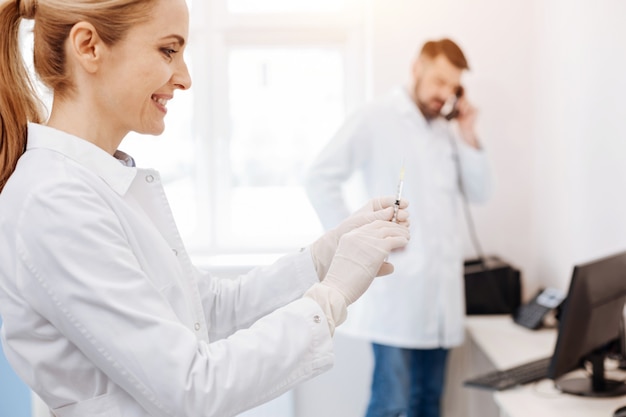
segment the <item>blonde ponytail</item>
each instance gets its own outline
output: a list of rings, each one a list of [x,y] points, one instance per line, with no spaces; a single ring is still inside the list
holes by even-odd
[[[29,76],[19,48],[19,28],[22,20],[19,2],[10,0],[0,5],[0,165],[0,192],[3,189],[9,177],[13,172],[19,158],[25,151],[27,134],[27,122],[33,122],[40,123],[42,118],[41,105]],[[25,3],[32,5],[32,0],[21,0]]]

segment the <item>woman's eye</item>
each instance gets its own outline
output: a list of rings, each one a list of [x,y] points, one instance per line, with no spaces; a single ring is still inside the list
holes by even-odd
[[[167,58],[172,58],[172,54],[173,56],[177,51],[173,49],[169,48],[161,48],[161,50],[165,56],[169,57]]]

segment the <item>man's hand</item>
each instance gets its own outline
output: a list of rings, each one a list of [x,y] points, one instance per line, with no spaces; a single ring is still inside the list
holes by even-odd
[[[477,110],[467,99],[464,94],[457,102],[457,108],[459,112],[456,120],[457,120],[460,136],[466,143],[476,149],[480,149],[480,144],[477,136],[475,132],[475,123],[477,115]]]

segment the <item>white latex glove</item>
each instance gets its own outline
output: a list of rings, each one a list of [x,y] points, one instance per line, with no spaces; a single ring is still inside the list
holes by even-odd
[[[386,196],[369,200],[365,205],[351,215],[338,226],[324,234],[310,246],[310,249],[315,267],[320,280],[324,279],[334,255],[340,238],[346,233],[358,227],[372,222],[376,220],[391,220],[392,216],[387,218],[383,211],[388,208],[393,206],[396,200],[396,196]],[[409,214],[407,210],[408,204],[407,200],[401,198],[397,218],[397,223],[408,227],[409,223]],[[389,264],[385,263],[381,267],[380,275],[386,275],[392,272],[393,268]]]
[[[336,290],[344,296],[347,306],[358,299],[365,291],[379,272],[383,263],[391,251],[405,246],[409,240],[409,229],[404,225],[388,221],[394,215],[391,207],[381,211],[385,214],[385,220],[377,220],[354,229],[341,237],[326,276],[320,284]],[[394,271],[392,266],[388,273]]]

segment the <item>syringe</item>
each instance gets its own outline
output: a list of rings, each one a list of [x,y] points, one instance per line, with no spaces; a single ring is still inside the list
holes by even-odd
[[[392,221],[397,222],[397,215],[400,203],[400,198],[401,200],[404,179],[405,171],[404,163],[404,159],[403,158],[399,178],[399,180],[397,188],[396,199],[394,203],[394,214],[392,220]]]

